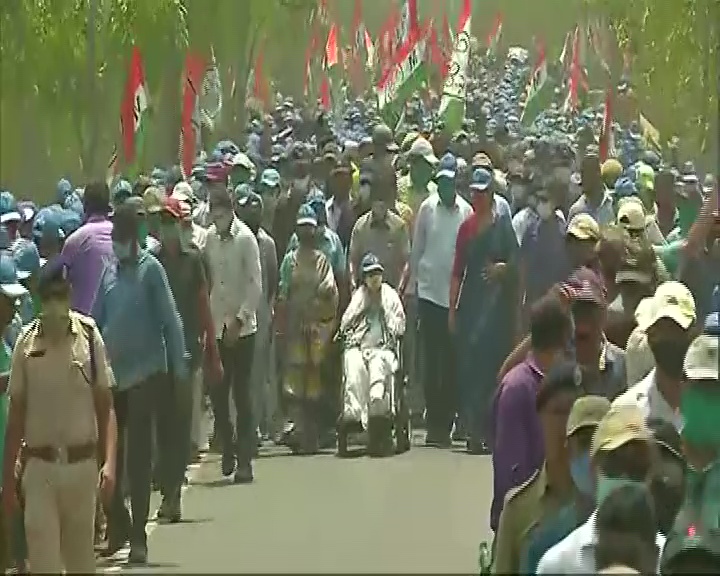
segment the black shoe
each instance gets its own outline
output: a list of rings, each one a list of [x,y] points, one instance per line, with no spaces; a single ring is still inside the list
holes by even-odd
[[[131,522],[126,510],[125,514],[125,518],[117,524],[115,524],[109,519],[109,523],[107,529],[107,546],[102,555],[105,556],[112,556],[125,546],[130,537],[130,528]],[[120,527],[116,528],[118,524]]]
[[[247,462],[246,464],[239,464],[235,471],[233,480],[235,484],[247,484],[252,483],[254,479],[253,475],[253,471],[251,462]]]
[[[131,545],[130,552],[128,558],[128,564],[137,565],[142,565],[147,564],[148,552],[147,548],[147,544],[143,542],[133,543]]]
[[[158,520],[170,523],[178,523],[181,519],[181,504],[180,495],[173,497],[164,497],[158,510],[157,515]]]
[[[236,463],[235,456],[231,453],[226,453],[222,455],[221,469],[222,475],[226,477],[232,475],[236,468]]]

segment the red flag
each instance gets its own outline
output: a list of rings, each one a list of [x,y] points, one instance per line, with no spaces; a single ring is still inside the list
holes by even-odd
[[[179,162],[185,178],[190,174],[196,153],[196,144],[199,138],[200,125],[199,120],[199,96],[205,68],[204,60],[195,55],[188,53],[186,57],[184,74],[182,108],[180,139]]]
[[[135,160],[135,156],[136,152],[135,147],[135,100],[137,91],[145,83],[141,56],[138,48],[134,46],[132,52],[129,71],[126,83],[123,99],[121,105],[121,127],[123,146],[124,161],[126,166],[130,166]]]
[[[338,49],[337,28],[336,24],[333,23],[328,34],[325,50],[325,69],[328,70],[339,63],[338,55]]]
[[[388,67],[392,65],[395,49],[395,30],[397,22],[399,18],[399,13],[397,7],[393,6],[378,35],[378,60],[380,64],[380,69],[381,73],[385,73]]]
[[[329,80],[326,73],[325,75],[324,73],[320,89],[320,103],[322,107],[325,111],[329,111],[331,108],[331,100],[330,85]]]

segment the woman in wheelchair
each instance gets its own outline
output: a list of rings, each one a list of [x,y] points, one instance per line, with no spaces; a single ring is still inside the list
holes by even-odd
[[[396,354],[397,346],[405,331],[405,315],[399,294],[388,284],[383,282],[383,267],[375,254],[367,253],[361,262],[362,284],[354,293],[340,323],[339,334],[343,344],[343,404],[340,425],[349,428],[360,426],[369,433],[369,449],[374,450],[375,438],[382,445],[392,442],[391,431],[395,411],[393,381],[399,360]]]
[[[305,203],[298,212],[296,227],[299,246],[286,254],[280,268],[278,309],[276,314],[280,350],[283,400],[287,418],[284,434],[284,442],[296,453],[313,453],[318,451],[318,407],[323,394],[321,368],[333,334],[338,304],[338,292],[331,266],[326,257],[315,248],[315,230],[317,223],[315,212]]]

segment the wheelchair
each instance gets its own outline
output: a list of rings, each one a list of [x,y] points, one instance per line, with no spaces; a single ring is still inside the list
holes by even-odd
[[[397,368],[394,372],[390,389],[391,402],[394,407],[394,415],[389,418],[383,417],[370,418],[367,431],[367,439],[368,455],[373,456],[388,456],[392,454],[401,454],[410,450],[412,437],[410,410],[407,398],[403,351],[403,338],[399,337],[395,343],[394,349],[397,362]],[[337,437],[337,457],[344,458],[350,456],[348,439],[350,434],[362,433],[362,427],[360,423],[347,423],[342,421],[345,386],[345,374],[343,368],[338,422],[336,431]]]

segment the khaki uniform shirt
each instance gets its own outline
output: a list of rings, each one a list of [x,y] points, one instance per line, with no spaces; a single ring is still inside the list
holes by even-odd
[[[33,448],[78,446],[98,440],[98,434],[92,386],[106,389],[114,386],[114,380],[100,332],[93,319],[71,311],[67,338],[59,342],[51,342],[44,338],[40,319],[33,321],[19,338],[14,351],[8,390],[11,399],[26,397],[25,438],[28,446]],[[88,330],[93,330],[94,336],[96,375],[93,383],[92,376]]]
[[[386,282],[394,288],[398,286],[403,270],[408,260],[410,249],[409,233],[404,220],[392,211],[388,211],[385,220],[378,222],[374,221],[372,212],[370,211],[360,217],[352,230],[349,253],[353,268],[359,275],[362,258],[369,252],[373,253],[380,261],[384,269],[384,277]]]
[[[543,517],[558,510],[572,499],[572,494],[555,494],[549,485],[545,467],[544,466],[525,483],[511,490],[506,496],[496,535],[496,547],[493,565],[493,574],[510,574],[519,572],[524,541],[528,533]]]

